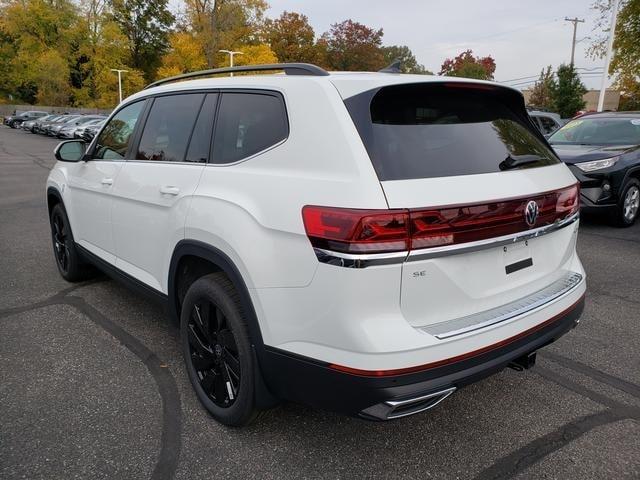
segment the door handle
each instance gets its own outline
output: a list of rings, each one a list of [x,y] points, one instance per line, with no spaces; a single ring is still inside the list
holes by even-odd
[[[109,186],[113,184],[113,179],[111,178],[104,178],[101,180],[101,184],[107,186]]]
[[[181,190],[177,187],[173,186],[162,186],[160,189],[160,193],[163,194],[172,195],[174,196],[179,194]]]

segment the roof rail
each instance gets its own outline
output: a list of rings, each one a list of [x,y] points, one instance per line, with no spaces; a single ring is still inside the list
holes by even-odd
[[[282,70],[288,75],[300,75],[323,76],[330,75],[327,71],[315,65],[306,63],[282,63],[278,64],[272,64],[252,65],[228,67],[191,72],[162,79],[147,85],[145,89],[161,85],[172,82],[194,78],[226,73],[263,71],[271,71]]]

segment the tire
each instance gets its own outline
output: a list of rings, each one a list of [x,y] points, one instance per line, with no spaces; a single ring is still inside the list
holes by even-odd
[[[255,370],[246,320],[243,315],[239,297],[232,283],[224,273],[218,272],[201,277],[192,284],[185,295],[182,305],[180,326],[182,349],[188,375],[198,398],[206,410],[219,422],[229,426],[237,427],[249,424],[258,415],[255,407],[254,384]]]
[[[61,276],[69,282],[77,282],[85,280],[92,276],[93,270],[83,262],[76,247],[68,218],[65,210],[62,204],[58,202],[51,211],[50,222],[54,257]]]
[[[630,179],[625,185],[622,191],[617,209],[615,222],[618,227],[628,227],[634,224],[640,211],[640,182],[636,179]]]

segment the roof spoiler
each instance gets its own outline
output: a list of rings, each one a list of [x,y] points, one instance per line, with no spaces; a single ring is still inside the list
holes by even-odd
[[[218,74],[242,72],[269,71],[283,70],[288,75],[297,75],[326,76],[330,74],[327,71],[315,65],[306,63],[281,63],[277,64],[249,65],[244,66],[226,67],[192,72],[174,76],[159,80],[148,85],[144,88],[146,89],[173,82]]]

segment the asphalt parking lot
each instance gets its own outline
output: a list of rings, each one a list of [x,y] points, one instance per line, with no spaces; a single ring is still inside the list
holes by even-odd
[[[43,183],[53,162],[55,140],[0,127],[0,433],[0,479],[27,478],[155,478],[332,478],[591,479],[640,477],[640,224],[628,229],[615,229],[599,218],[583,218],[578,248],[589,280],[585,312],[579,327],[540,353],[535,369],[522,373],[509,370],[461,390],[430,412],[389,423],[372,423],[287,403],[267,413],[249,427],[238,431],[218,425],[201,408],[187,379],[178,345],[178,332],[158,306],[104,277],[83,284],[69,285],[58,275],[51,250]]]

